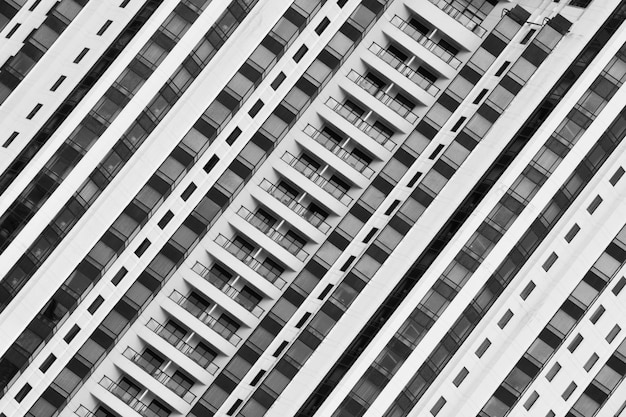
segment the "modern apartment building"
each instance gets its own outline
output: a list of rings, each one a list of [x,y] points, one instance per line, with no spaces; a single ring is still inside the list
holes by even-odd
[[[0,0],[0,417],[190,417],[235,416],[239,417],[626,416],[626,270],[626,143],[626,0]]]

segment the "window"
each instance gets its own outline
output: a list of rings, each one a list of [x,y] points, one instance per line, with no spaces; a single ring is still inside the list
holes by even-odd
[[[104,300],[103,297],[99,296],[97,296],[97,297],[88,308],[87,310],[90,314],[94,314],[96,310],[100,307]]]
[[[4,148],[8,148],[10,145],[15,139],[19,134],[19,133],[14,131],[4,143],[3,146]]]
[[[78,325],[74,325],[68,332],[64,338],[64,341],[69,344],[78,333],[80,331],[80,327]]]
[[[116,286],[117,286],[127,273],[128,272],[126,268],[122,267],[115,275],[111,280],[112,284]]]
[[[89,50],[88,48],[84,48],[74,60],[73,63],[77,63],[81,62],[81,61],[85,56]]]
[[[251,117],[255,117],[261,109],[265,103],[261,100],[259,98],[251,108],[248,113]]]
[[[498,322],[498,328],[499,326],[502,330],[505,327],[513,316],[513,312],[511,310],[507,310],[500,320]]]
[[[436,416],[437,416],[439,412],[443,407],[446,403],[446,401],[444,397],[440,397],[439,399],[430,410],[431,415]]]
[[[619,295],[622,290],[626,284],[626,279],[625,277],[621,277],[617,283],[613,288],[612,291],[614,294],[615,295]]]
[[[296,63],[300,61],[306,53],[308,51],[308,47],[305,46],[307,45],[302,45],[295,54],[294,53],[293,59]]]
[[[50,91],[56,91],[61,84],[63,83],[66,78],[66,76],[60,76],[50,89]]]
[[[478,348],[475,353],[478,358],[481,358],[487,350],[490,347],[491,343],[489,339],[485,339]]]
[[[606,340],[608,343],[612,343],[616,336],[620,333],[621,329],[619,325],[615,325],[609,333],[606,338]]]
[[[552,381],[555,376],[557,375],[561,368],[561,366],[557,361],[552,367],[546,374],[546,378],[548,381]]]
[[[164,359],[152,350],[148,348],[149,349],[145,349],[141,356],[142,367],[150,374],[154,373],[158,369],[159,369],[164,362]]]
[[[460,385],[464,380],[469,373],[469,372],[465,367],[461,369],[455,378],[454,377],[453,383],[456,387],[460,386]]]
[[[50,354],[43,362],[39,369],[43,373],[45,373],[56,360],[56,356],[52,354]]]
[[[20,403],[30,391],[31,391],[32,387],[30,384],[26,383],[19,391],[15,396],[15,398],[16,402]]]
[[[573,239],[577,234],[580,230],[580,226],[578,224],[574,224],[571,228],[567,233],[564,238],[568,243],[572,241]]]
[[[181,199],[186,202],[191,195],[197,188],[197,187],[193,182],[189,184],[189,185],[181,194]]]
[[[577,348],[583,340],[583,338],[581,334],[577,334],[573,339],[568,347],[568,350],[573,353]]]
[[[330,20],[326,17],[323,18],[323,19],[317,27],[316,26],[315,32],[319,35],[327,28],[330,22]]]
[[[154,400],[148,405],[147,410],[151,411],[154,416],[159,417],[166,417],[170,415],[171,411],[157,400]]]
[[[557,254],[553,252],[551,254],[544,263],[542,267],[547,272],[558,258]]]
[[[143,255],[143,254],[147,249],[150,245],[151,243],[147,238],[142,241],[142,242],[135,251],[135,254],[139,257]]]
[[[599,358],[599,356],[595,353],[593,353],[584,366],[585,371],[589,372],[593,367]]]
[[[27,116],[26,118],[27,120],[31,120],[37,113],[41,108],[43,106],[40,103],[36,105]]]
[[[595,324],[605,312],[605,308],[603,306],[599,306],[597,309],[590,318],[590,322],[593,324]]]
[[[531,410],[530,409],[534,404],[539,397],[539,394],[535,391],[533,391],[527,399],[524,404],[524,408],[527,410]]]
[[[594,198],[594,199],[587,208],[587,210],[589,214],[593,214],[598,207],[601,203],[603,201],[601,197],[599,195]]]
[[[159,228],[164,229],[165,227],[170,221],[173,217],[174,215],[169,209],[163,216],[159,222],[158,223]]]
[[[609,181],[611,185],[615,186],[619,180],[620,180],[623,175],[625,171],[622,167],[619,167],[610,179]]]
[[[573,382],[571,382],[567,388],[565,390],[562,395],[562,397],[564,400],[568,400],[577,387],[577,385]]]
[[[271,88],[275,90],[281,85],[286,78],[286,75],[282,72],[280,72],[276,77],[271,84]]]
[[[112,21],[111,20],[107,20],[99,30],[97,33],[98,36],[101,36],[108,28],[111,25]]]
[[[520,297],[525,301],[532,292],[536,286],[536,284],[532,281],[530,281],[522,291],[520,294]]]

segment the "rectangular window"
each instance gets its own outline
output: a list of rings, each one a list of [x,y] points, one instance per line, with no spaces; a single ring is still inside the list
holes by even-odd
[[[498,322],[498,328],[499,326],[502,330],[505,327],[513,316],[513,312],[511,310],[507,310],[500,320]]]
[[[574,224],[571,228],[567,233],[564,238],[568,243],[572,241],[573,239],[577,234],[580,230],[580,226],[578,224]]]
[[[612,292],[615,294],[613,295],[618,295],[626,285],[626,279],[625,277],[621,277],[615,286],[613,287]]]
[[[574,382],[571,382],[564,392],[563,391],[562,397],[564,400],[568,400],[574,391],[576,390],[577,386]]]
[[[88,308],[87,310],[90,314],[94,314],[95,311],[100,307],[104,300],[103,297],[99,296],[97,296],[97,297]]]
[[[300,61],[306,53],[308,51],[308,47],[305,46],[307,45],[302,45],[295,54],[294,53],[293,59],[296,63]]]
[[[587,208],[587,210],[589,214],[593,214],[603,200],[602,199],[599,195],[597,195]]]
[[[107,20],[99,30],[97,33],[97,36],[101,36],[108,28],[111,24],[112,22],[111,20]]]
[[[66,76],[60,76],[50,89],[50,91],[56,91],[61,84],[63,83],[66,78]]]
[[[569,345],[568,348],[569,351],[573,353],[578,347],[583,340],[583,338],[581,334],[577,334],[573,339]]]
[[[595,353],[593,353],[584,366],[585,371],[589,372],[593,367],[599,358],[599,356]]]
[[[274,90],[278,90],[277,89],[283,82],[286,78],[286,75],[282,72],[280,72],[272,82],[271,84],[271,88]]]
[[[150,245],[151,243],[147,238],[142,241],[142,242],[135,251],[135,254],[139,257],[143,255],[143,254],[147,249]]]
[[[3,146],[4,148],[8,148],[10,145],[19,134],[19,133],[14,131],[10,136],[4,143]]]
[[[31,120],[37,113],[40,109],[41,109],[42,105],[41,103],[38,103],[31,111],[27,116],[26,118],[27,120]]]
[[[197,188],[197,187],[193,182],[189,184],[189,185],[181,194],[181,199],[186,202],[191,195]]]
[[[436,416],[437,416],[440,411],[446,403],[446,402],[445,398],[441,397],[439,399],[430,410],[431,415]]]
[[[546,374],[546,378],[548,381],[552,381],[556,375],[557,375],[561,368],[561,366],[557,361],[552,367]]]
[[[609,181],[611,185],[615,186],[619,180],[620,180],[623,175],[625,171],[622,167],[619,167],[610,179]]]
[[[39,369],[43,373],[45,373],[56,360],[56,356],[52,354],[50,354],[43,362]]]
[[[590,318],[590,322],[594,324],[597,322],[604,313],[605,312],[605,308],[603,306],[599,306],[598,308],[593,314]]]
[[[461,369],[455,378],[454,377],[453,383],[456,387],[460,386],[460,385],[464,380],[469,373],[469,372],[465,367]]]
[[[487,350],[490,347],[491,343],[489,339],[485,339],[478,348],[475,353],[478,358],[481,358]]]
[[[115,275],[111,280],[112,284],[116,286],[117,286],[127,273],[128,272],[126,268],[122,267]]]
[[[16,402],[20,403],[31,390],[32,388],[30,384],[26,383],[19,391],[16,395],[15,398]]]
[[[559,257],[555,254],[557,253],[552,252],[550,256],[547,258],[542,267],[545,271],[547,271],[551,268],[554,263],[558,258]]]
[[[89,50],[89,48],[84,48],[74,60],[73,63],[77,63],[81,62],[81,61],[85,56]]]
[[[527,410],[530,410],[536,401],[539,397],[539,394],[535,391],[533,391],[527,399],[524,404],[524,408]]]
[[[64,338],[64,341],[69,344],[78,333],[80,331],[80,327],[78,325],[74,325],[68,332]]]
[[[616,336],[620,333],[621,329],[619,325],[615,325],[609,333],[606,338],[606,340],[608,343],[612,343]]]
[[[520,294],[520,297],[525,301],[532,292],[536,286],[536,284],[532,281],[530,281],[522,291]]]
[[[324,17],[322,21],[318,25],[315,30],[315,32],[319,35],[327,28],[330,22],[330,20],[326,17]]]

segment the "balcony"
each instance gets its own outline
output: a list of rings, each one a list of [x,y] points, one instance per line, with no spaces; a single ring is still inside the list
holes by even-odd
[[[149,410],[147,405],[138,399],[136,394],[131,393],[104,375],[103,378],[99,381],[99,385],[106,389],[126,404],[135,411],[140,414],[147,417],[158,417],[153,412]]]
[[[208,371],[212,375],[217,371],[218,367],[212,362],[212,358],[208,358],[204,356],[193,347],[179,338],[154,319],[151,319],[146,325],[149,329],[162,338],[186,356],[190,358],[200,366]]]
[[[141,356],[140,354],[130,347],[127,347],[123,354],[123,356],[130,360],[160,383],[172,391],[179,397],[189,404],[191,404],[195,399],[197,397],[186,388],[182,386],[169,375],[159,369],[155,369],[154,365]]]
[[[481,38],[486,32],[486,31],[479,23],[474,21],[469,17],[463,14],[463,12],[452,5],[449,0],[428,0],[433,4],[468,29]]]
[[[418,117],[411,109],[399,101],[392,97],[370,81],[352,69],[347,77],[357,85],[366,91],[406,120],[408,123],[414,123]]]
[[[291,196],[283,192],[268,180],[264,179],[260,184],[260,188],[267,192],[278,200],[298,215],[303,218],[312,225],[325,234],[330,230],[330,225],[323,220],[317,213],[307,208],[298,202]]]
[[[197,262],[192,268],[194,272],[206,280],[230,298],[236,301],[237,303],[250,312],[257,318],[261,316],[264,312],[264,310],[250,300],[242,296],[239,290],[236,289],[229,284],[214,276],[211,270],[201,263]]]
[[[269,226],[261,219],[244,207],[242,206],[237,213],[238,215],[288,251],[301,261],[305,261],[309,254],[298,245],[286,239],[284,235],[274,228]]]
[[[224,236],[220,234],[216,237],[215,242],[237,258],[248,267],[260,275],[279,289],[282,289],[286,283],[280,276],[280,274],[271,270],[244,250],[240,248]]]
[[[421,45],[456,70],[460,66],[461,62],[455,55],[439,45],[432,40],[415,29],[406,21],[396,15],[391,19],[391,23]]]
[[[432,81],[426,78],[408,66],[394,55],[376,43],[372,43],[369,49],[371,52],[380,58],[418,86],[432,96],[434,96],[438,93],[440,89],[434,85]]]
[[[202,311],[198,306],[190,301],[178,291],[174,290],[169,297],[174,302],[182,307],[187,311],[225,339],[234,346],[236,346],[241,342],[241,338],[235,333],[221,324],[217,319],[206,311]]]
[[[351,109],[338,102],[330,96],[326,103],[327,106],[357,128],[365,133],[388,150],[392,150],[395,146],[395,142],[391,141],[389,136],[364,120],[359,113],[355,112]]]
[[[307,125],[303,132],[306,134],[345,162],[368,179],[373,175],[374,171],[364,162],[347,151],[333,140],[325,133],[316,129],[312,125]]]
[[[285,162],[321,188],[330,194],[345,206],[349,206],[353,199],[345,193],[346,191],[338,187],[330,182],[293,155],[286,151],[281,158]]]

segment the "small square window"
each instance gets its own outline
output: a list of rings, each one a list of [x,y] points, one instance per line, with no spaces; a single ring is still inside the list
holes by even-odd
[[[103,297],[99,296],[97,296],[97,297],[87,309],[89,313],[93,315],[96,310],[100,307],[104,300]]]
[[[4,148],[8,148],[15,139],[19,134],[19,133],[14,131],[4,143],[3,146]]]
[[[159,222],[158,223],[159,228],[164,229],[169,222],[170,222],[174,215],[173,212],[168,210],[163,216]]]
[[[197,187],[193,182],[189,184],[189,185],[181,194],[181,199],[186,202],[191,195],[197,188]]]
[[[27,394],[31,391],[32,387],[30,384],[26,383],[19,391],[16,395],[15,398],[15,400],[19,403],[24,399]]]
[[[51,354],[43,361],[43,362],[39,369],[43,373],[45,373],[56,360],[57,359],[55,355]]]
[[[97,33],[98,36],[101,36],[108,28],[111,24],[112,22],[111,20],[107,20],[100,29]]]
[[[489,339],[485,339],[478,348],[475,353],[478,358],[481,358],[487,350],[490,347],[491,343]]]
[[[571,342],[568,347],[568,350],[573,353],[578,347],[583,340],[583,338],[581,334],[580,333],[576,335]]]
[[[294,53],[293,59],[296,63],[300,61],[304,56],[308,50],[308,48],[306,45],[302,45],[295,54]]]
[[[522,291],[520,294],[520,297],[525,301],[532,292],[535,289],[536,285],[533,281],[530,281]]]
[[[151,243],[147,238],[142,241],[142,242],[135,251],[135,254],[139,257],[143,255],[143,254],[147,249],[150,245]]]
[[[618,295],[626,285],[626,279],[625,277],[621,277],[617,283],[613,288],[612,291],[614,295]]]
[[[542,267],[545,271],[547,271],[551,268],[554,263],[558,258],[559,257],[555,254],[557,253],[552,252],[550,256],[547,258]]]
[[[536,401],[539,397],[539,394],[535,391],[533,391],[527,399],[524,404],[524,408],[527,410],[530,410]]]
[[[546,378],[548,381],[552,381],[555,376],[557,375],[561,368],[561,366],[557,361],[552,367],[546,374]]]
[[[578,224],[574,224],[567,233],[564,238],[568,243],[572,241],[573,239],[577,234],[580,230],[580,226]]]
[[[440,397],[431,409],[430,412],[432,416],[437,416],[440,411],[446,403],[446,401],[444,397]]]
[[[606,340],[608,343],[612,343],[616,336],[620,333],[621,329],[622,328],[618,325],[615,325],[609,333],[606,338]]]
[[[37,113],[42,107],[42,103],[38,103],[31,111],[27,116],[26,118],[27,120],[31,120]]]
[[[64,338],[64,341],[69,344],[75,337],[79,332],[80,331],[80,327],[78,325],[74,325],[68,332]]]
[[[599,358],[599,356],[595,353],[593,353],[584,366],[585,371],[589,372],[593,367]]]
[[[286,78],[286,75],[282,72],[280,72],[272,82],[271,84],[271,88],[274,90],[278,90],[276,89],[283,83]]]
[[[498,328],[499,326],[502,330],[505,327],[513,316],[513,312],[511,310],[507,310],[500,320],[498,322]]]
[[[610,179],[609,181],[611,185],[615,186],[619,180],[620,180],[623,175],[625,171],[622,167],[619,167]]]
[[[84,48],[74,60],[73,63],[79,63],[85,56],[89,50],[89,48]]]
[[[605,312],[605,308],[602,305],[597,308],[597,309],[590,318],[590,322],[593,324],[597,324],[596,323],[601,317],[604,313]]]
[[[317,27],[316,26],[315,32],[319,35],[327,28],[330,22],[330,20],[326,17],[323,18],[323,19]]]
[[[571,382],[564,392],[563,391],[562,397],[564,400],[568,400],[574,391],[576,390],[577,386],[574,382]]]
[[[599,195],[597,195],[588,207],[587,210],[589,214],[593,214],[596,210],[603,200],[602,199]]]
[[[63,83],[66,78],[66,76],[60,76],[50,89],[50,91],[56,91],[61,84]]]
[[[455,378],[454,377],[453,383],[456,387],[460,386],[460,385],[464,380],[469,373],[469,372],[465,367],[461,369]]]

